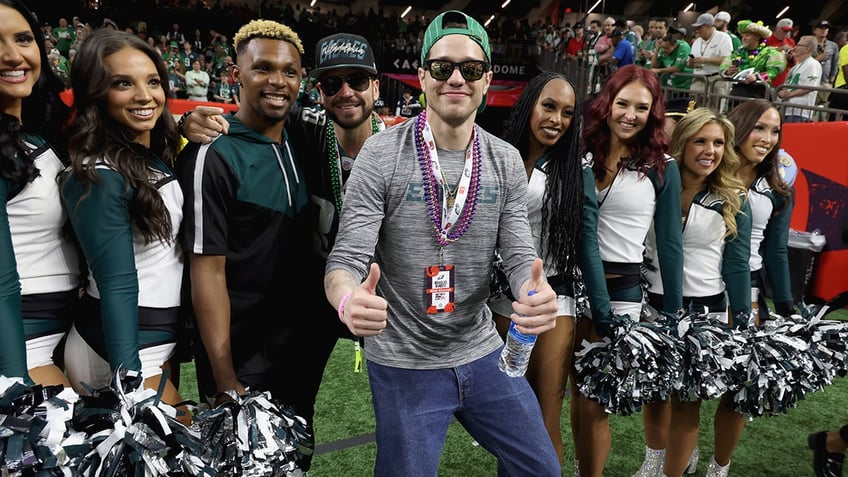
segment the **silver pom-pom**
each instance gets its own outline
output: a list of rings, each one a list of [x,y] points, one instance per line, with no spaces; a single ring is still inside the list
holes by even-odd
[[[294,414],[291,408],[283,407],[272,401],[270,393],[251,393],[241,398],[241,409],[238,415],[238,433],[242,454],[241,475],[250,476],[302,476],[301,464],[304,458],[311,455],[313,446],[312,435],[308,432],[306,420]]]
[[[115,476],[224,477],[239,476],[294,477],[306,474],[301,470],[315,445],[305,419],[294,414],[291,408],[278,405],[268,393],[252,392],[240,397],[237,402],[227,402],[211,409],[197,410],[189,427],[176,420],[177,410],[161,401],[161,390],[141,389],[141,376],[134,371],[118,370],[111,386],[91,391],[90,395],[78,396],[70,389],[24,385],[21,381],[0,377],[0,444],[4,457],[0,470],[5,475],[73,476],[84,477]]]
[[[70,389],[64,390],[62,385],[50,386],[25,386],[21,380],[0,376],[0,447],[3,459],[0,463],[0,474],[13,476],[20,475],[59,476],[63,475],[62,465],[64,458],[62,454],[61,443],[66,434],[65,422],[71,417],[72,404],[78,396]]]
[[[820,313],[808,320],[798,315],[793,315],[785,320],[791,322],[787,334],[803,341],[808,344],[808,367],[800,378],[806,381],[806,388],[813,391],[820,390],[833,382],[834,378],[844,376],[848,370],[848,322],[823,319]]]
[[[141,375],[135,371],[118,370],[110,386],[93,391],[90,396],[81,396],[75,404],[73,416],[68,426],[74,433],[63,444],[64,449],[73,448],[76,458],[66,464],[77,476],[94,477],[104,475],[118,475],[175,476],[184,475],[182,461],[185,455],[176,436],[185,427],[176,420],[177,409],[161,401],[161,391],[141,388]],[[80,457],[80,449],[86,450]]]
[[[790,329],[796,324],[789,320],[779,318],[768,321],[763,327],[751,326],[733,335],[741,339],[742,352],[737,356],[735,365],[731,372],[734,384],[731,390],[731,403],[737,411],[747,417],[773,416],[784,414],[798,403],[811,388],[805,376],[811,368],[808,352],[809,345],[804,340],[792,335]]]
[[[581,350],[576,353],[575,366],[580,377],[578,388],[581,394],[603,406],[607,412],[625,416],[640,411],[643,404],[666,399],[672,390],[679,368],[680,356],[670,322],[662,319],[654,322],[632,322],[628,317],[614,317],[612,336],[595,343],[583,342]]]
[[[680,371],[675,383],[675,392],[681,401],[708,400],[718,398],[728,391],[731,383],[728,378],[728,371],[732,368],[734,361],[740,350],[739,342],[733,339],[732,332],[726,324],[706,314],[691,312],[681,317],[677,325],[677,330],[680,341],[682,357]]]

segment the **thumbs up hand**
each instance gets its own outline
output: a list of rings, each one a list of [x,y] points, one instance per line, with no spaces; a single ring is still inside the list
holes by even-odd
[[[378,335],[386,327],[387,319],[387,303],[384,298],[376,295],[376,286],[380,279],[381,274],[379,264],[372,263],[367,277],[360,285],[353,290],[348,298],[344,301],[340,317],[354,336],[371,336]]]
[[[557,295],[545,278],[542,259],[536,258],[531,267],[531,276],[521,287],[519,302],[513,302],[513,308],[515,312],[510,316],[515,323],[519,332],[527,334],[538,335],[555,327],[558,310]],[[536,292],[531,294],[531,290]]]

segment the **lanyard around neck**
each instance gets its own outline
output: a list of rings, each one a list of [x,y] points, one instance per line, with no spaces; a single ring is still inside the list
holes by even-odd
[[[430,154],[432,173],[442,190],[441,230],[447,231],[455,224],[461,213],[467,199],[473,166],[473,147],[467,147],[465,153],[465,162],[462,174],[452,192],[439,162],[437,149],[429,123],[425,121],[422,133]],[[473,135],[470,144],[474,144]]]

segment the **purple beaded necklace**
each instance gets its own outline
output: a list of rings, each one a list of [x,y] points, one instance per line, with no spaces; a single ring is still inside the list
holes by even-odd
[[[426,110],[416,117],[415,132],[415,143],[417,156],[422,174],[424,186],[424,192],[430,218],[434,225],[435,237],[442,247],[459,240],[468,230],[476,212],[479,195],[481,170],[480,145],[475,124],[474,128],[472,148],[472,169],[468,196],[464,207],[456,224],[448,231],[443,230],[441,208],[438,198],[437,188],[438,186],[437,179],[433,170],[433,164],[429,150],[425,143],[423,132],[426,124]]]

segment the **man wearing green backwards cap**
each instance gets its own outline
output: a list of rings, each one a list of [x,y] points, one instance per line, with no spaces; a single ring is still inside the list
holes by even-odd
[[[418,76],[426,98],[426,108],[417,116],[366,139],[346,185],[344,208],[335,245],[328,258],[324,283],[327,298],[353,335],[363,337],[376,421],[377,454],[374,475],[436,475],[448,426],[454,416],[480,445],[498,457],[499,475],[561,476],[560,464],[542,421],[539,405],[526,379],[509,377],[498,369],[498,360],[503,344],[486,305],[496,244],[502,256],[512,289],[519,291],[512,317],[521,333],[537,335],[554,327],[557,309],[556,294],[546,281],[541,259],[537,259],[526,213],[527,180],[521,157],[515,148],[474,124],[492,78],[489,40],[486,31],[476,20],[456,10],[437,15],[425,32]]]

